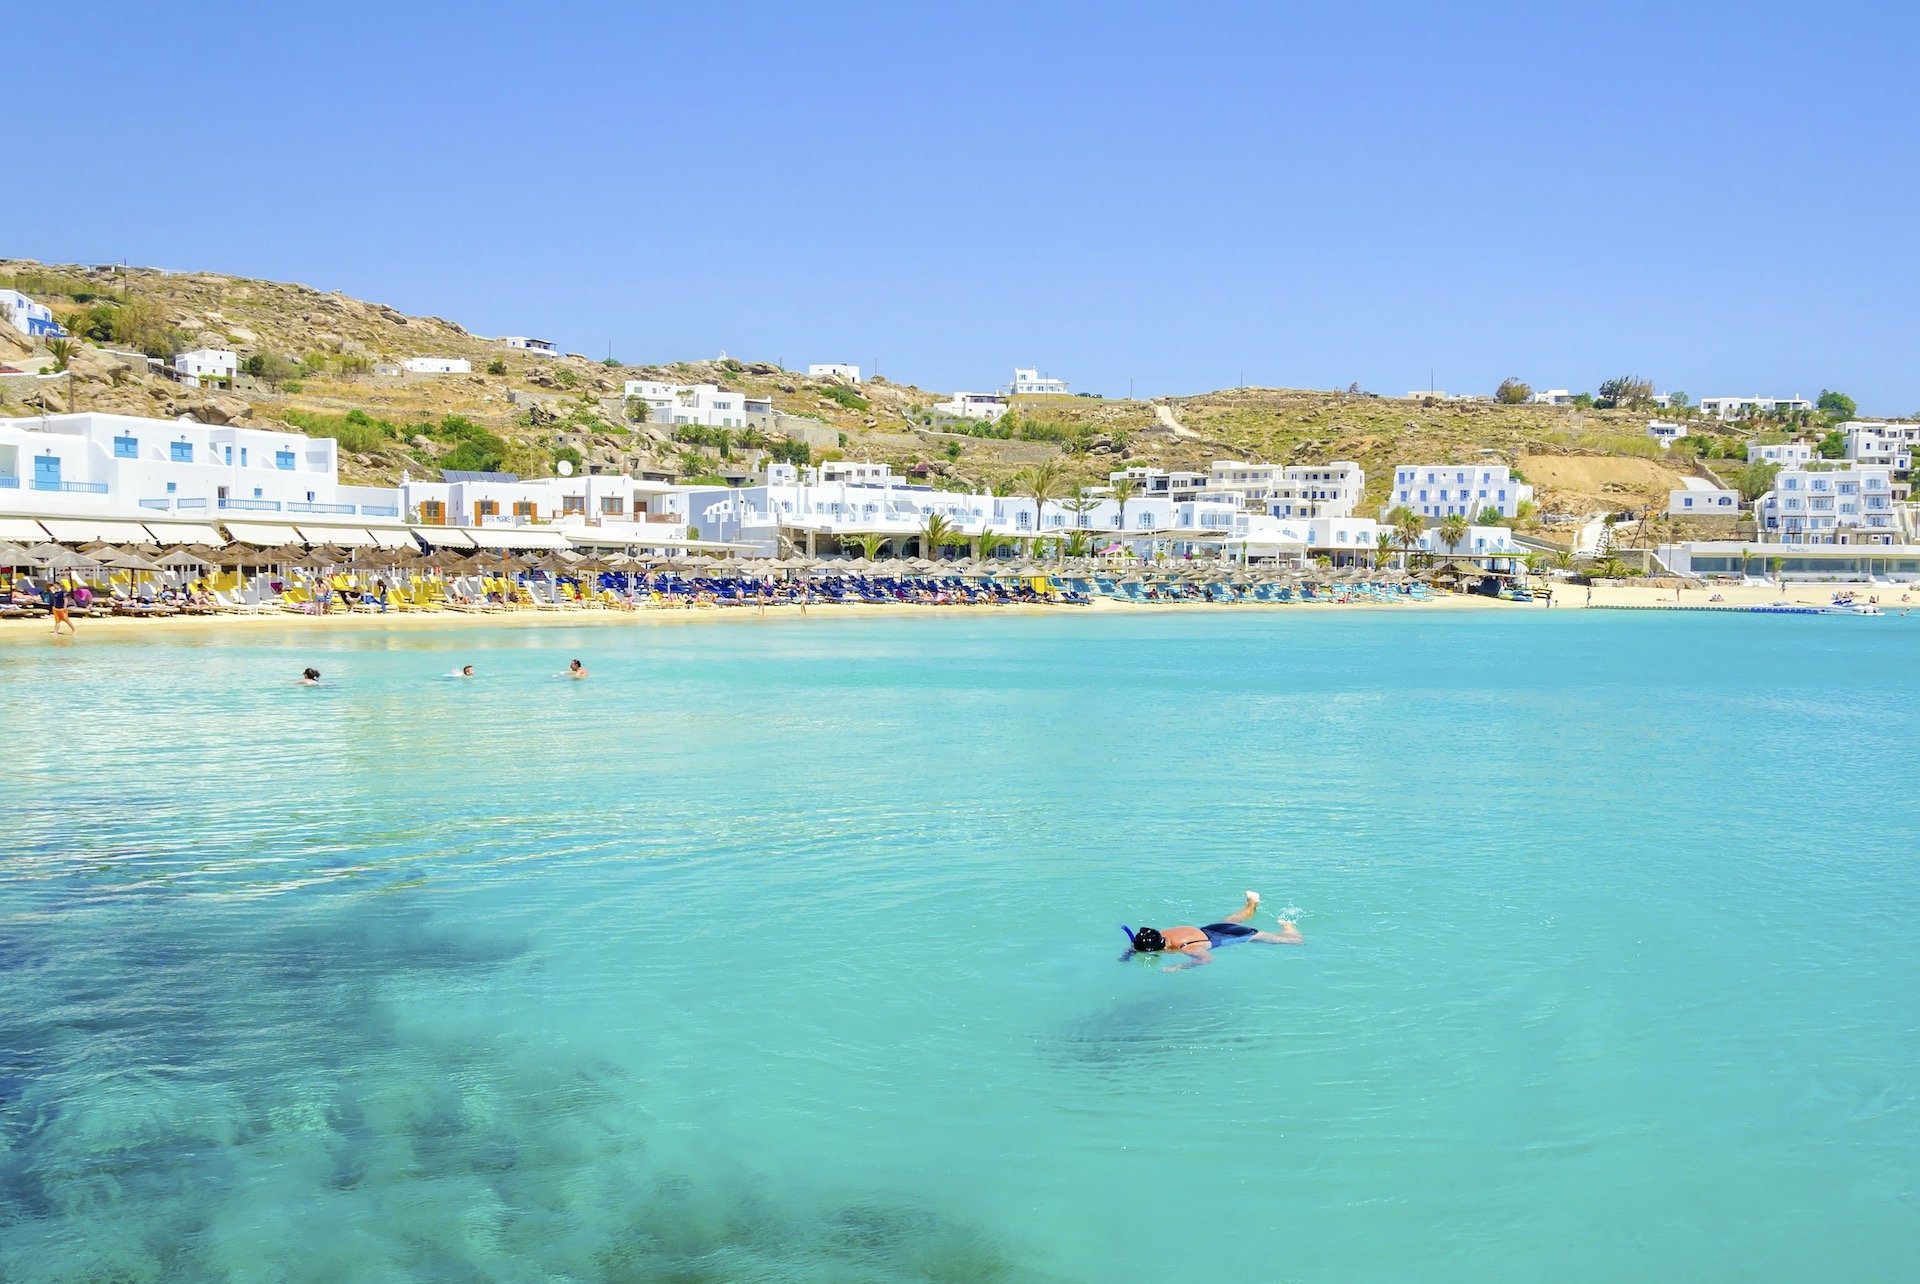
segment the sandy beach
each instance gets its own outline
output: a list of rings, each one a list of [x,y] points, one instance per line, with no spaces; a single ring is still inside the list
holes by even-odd
[[[497,613],[426,612],[344,613],[317,616],[281,611],[267,613],[78,619],[79,636],[124,638],[142,634],[215,634],[228,632],[369,631],[480,627],[671,627],[710,623],[748,624],[773,620],[905,617],[945,617],[971,619],[1064,612],[1146,616],[1256,612],[1318,613],[1359,611],[1396,613],[1465,610],[1524,611],[1599,608],[1706,610],[1739,608],[1780,603],[1819,606],[1829,603],[1834,589],[1820,585],[1788,585],[1785,594],[1772,585],[1728,585],[1684,589],[1634,584],[1593,586],[1590,596],[1585,586],[1557,585],[1552,602],[1513,603],[1470,594],[1444,594],[1429,602],[1193,603],[1143,604],[1100,598],[1081,605],[1023,604],[965,606],[904,603],[844,603],[765,607],[643,607],[636,609],[511,610]],[[0,641],[41,641],[51,628],[43,618],[0,621]],[[1877,594],[1884,609],[1895,610],[1916,604],[1903,601],[1904,589],[1854,590],[1861,599]]]

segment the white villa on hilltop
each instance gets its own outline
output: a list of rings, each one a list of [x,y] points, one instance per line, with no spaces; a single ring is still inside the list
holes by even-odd
[[[842,363],[815,363],[808,366],[807,373],[808,378],[824,380],[833,379],[855,385],[863,383],[861,369],[858,365]]]
[[[1069,387],[1066,381],[1043,376],[1037,368],[1016,368],[1008,392],[1013,396],[1069,395]]]
[[[1009,408],[1007,398],[1000,393],[984,393],[956,392],[949,400],[936,403],[930,408],[935,417],[993,422],[1005,414]]]
[[[232,350],[194,349],[176,354],[171,365],[180,382],[197,388],[204,381],[219,381],[231,383],[238,371],[238,357]]]
[[[412,374],[464,374],[472,372],[470,362],[465,358],[419,356],[406,359],[402,364],[403,371]]]
[[[40,340],[63,337],[66,333],[55,321],[49,307],[14,289],[0,289],[0,314],[13,328],[31,339]]]
[[[1724,396],[1702,398],[1698,407],[1703,413],[1724,421],[1737,420],[1754,416],[1789,412],[1812,411],[1813,403],[1802,398],[1794,397],[1785,398]]]
[[[754,421],[752,417],[770,417],[773,412],[772,400],[724,390],[713,384],[680,384],[643,380],[629,380],[623,385],[626,401],[643,404],[648,422],[677,426],[694,425],[734,429],[746,428]]]
[[[507,348],[533,353],[538,355],[559,356],[559,350],[556,344],[546,339],[523,336],[503,336],[497,341]]]

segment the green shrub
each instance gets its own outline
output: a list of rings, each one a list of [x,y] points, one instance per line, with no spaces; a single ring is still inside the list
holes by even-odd
[[[864,412],[870,409],[870,402],[850,387],[838,384],[826,384],[820,389],[821,395],[848,410]]]
[[[343,450],[358,453],[369,453],[381,449],[399,438],[400,429],[389,420],[373,418],[361,409],[351,410],[340,416],[293,409],[283,413],[285,421],[310,436],[334,438]]]

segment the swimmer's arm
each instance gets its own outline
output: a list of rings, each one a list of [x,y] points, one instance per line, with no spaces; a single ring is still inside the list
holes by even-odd
[[[1210,948],[1200,943],[1182,948],[1179,952],[1188,955],[1188,961],[1163,968],[1163,972],[1175,972],[1209,964],[1213,961]]]

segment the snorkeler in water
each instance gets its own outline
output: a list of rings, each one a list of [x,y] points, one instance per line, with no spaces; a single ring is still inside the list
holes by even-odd
[[[1248,940],[1276,944],[1302,944],[1303,938],[1293,921],[1279,919],[1281,931],[1276,933],[1264,932],[1247,925],[1259,906],[1260,894],[1250,890],[1242,907],[1221,921],[1203,927],[1177,926],[1162,930],[1150,927],[1133,929],[1122,926],[1132,944],[1123,961],[1139,953],[1177,952],[1187,956],[1187,961],[1161,969],[1170,972],[1212,963],[1212,950],[1217,947]]]

